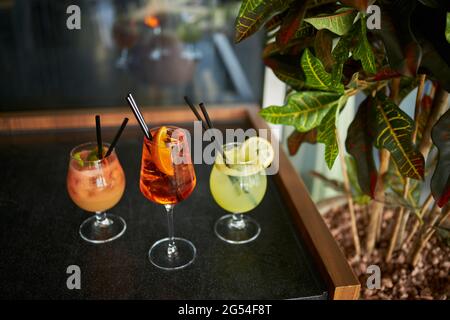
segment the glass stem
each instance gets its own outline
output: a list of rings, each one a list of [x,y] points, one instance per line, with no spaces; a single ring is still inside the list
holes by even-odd
[[[232,220],[230,223],[230,227],[232,228],[241,230],[245,228],[246,226],[244,219],[242,214],[233,213],[232,216]]]
[[[106,218],[106,212],[97,211],[96,213],[95,211],[95,219],[96,217],[95,225],[97,226],[104,227],[109,226],[112,222],[110,219]]]
[[[167,250],[167,254],[169,258],[171,258],[177,255],[177,248],[175,244],[174,237],[173,215],[174,206],[175,205],[168,204],[164,206],[167,212],[168,231],[169,237],[168,235],[169,241],[169,242]]]

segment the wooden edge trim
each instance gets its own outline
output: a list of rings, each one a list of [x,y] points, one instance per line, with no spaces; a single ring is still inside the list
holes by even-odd
[[[128,107],[122,106],[123,107],[96,109],[85,109],[53,111],[29,112],[18,112],[0,113],[0,133],[11,133],[23,131],[32,131],[85,128],[95,127],[94,115],[100,114],[102,118],[102,126],[106,127],[111,126],[120,126],[124,117],[130,118],[129,124],[134,125],[138,125],[137,121]],[[142,107],[141,110],[145,119],[152,125],[164,123],[179,123],[196,120],[191,110],[186,106],[179,106],[169,107],[156,108],[152,107]],[[246,109],[255,105],[244,105],[209,106],[208,110],[212,118],[220,121],[224,121],[239,118],[246,118],[247,114]]]
[[[276,177],[279,186],[286,201],[295,222],[301,235],[309,246],[321,272],[326,280],[329,288],[330,298],[337,300],[359,299],[360,284],[357,278],[317,209],[301,179],[286,155],[280,147],[279,171]],[[269,129],[268,125],[265,122],[258,114],[258,108],[252,107],[247,108],[249,120],[256,129],[262,128]]]

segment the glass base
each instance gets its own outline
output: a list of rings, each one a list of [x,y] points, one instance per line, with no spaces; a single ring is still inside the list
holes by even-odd
[[[126,224],[123,218],[110,214],[104,214],[105,219],[101,221],[98,221],[95,215],[85,220],[81,225],[79,229],[79,233],[82,239],[88,242],[96,244],[109,242],[114,240],[118,238],[125,232],[126,228]]]
[[[174,237],[175,248],[169,248],[170,243],[169,238],[166,238],[159,240],[153,244],[149,251],[148,256],[151,263],[155,266],[161,269],[168,270],[175,270],[184,268],[192,264],[196,256],[196,249],[194,245],[189,241],[185,239]]]
[[[259,236],[261,229],[258,223],[254,220],[246,215],[242,215],[242,220],[238,220],[231,214],[227,214],[229,215],[222,216],[215,224],[214,230],[216,235],[222,240],[229,243],[234,244],[241,244],[250,242],[254,240]]]

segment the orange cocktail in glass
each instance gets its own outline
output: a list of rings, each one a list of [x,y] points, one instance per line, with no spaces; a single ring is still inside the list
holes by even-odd
[[[196,183],[196,177],[190,155],[189,146],[186,136],[185,131],[179,128],[170,126],[164,126],[150,130],[151,140],[144,138],[142,156],[140,179],[140,189],[143,195],[151,201],[165,206],[167,212],[169,232],[169,237],[158,241],[152,246],[149,252],[149,259],[157,267],[170,270],[183,268],[193,262],[196,252],[195,248],[190,241],[174,237],[173,224],[173,211],[174,205],[187,198],[194,190]]]
[[[97,158],[97,145],[94,143],[86,143],[75,148],[71,151],[67,179],[67,189],[70,197],[78,207],[89,212],[94,212],[95,216],[88,219],[80,226],[80,235],[85,240],[94,243],[103,243],[117,238],[125,232],[126,225],[122,218],[105,213],[117,204],[123,195],[125,188],[125,175],[115,151],[108,156],[101,159]],[[103,144],[104,151],[104,155],[109,145]]]

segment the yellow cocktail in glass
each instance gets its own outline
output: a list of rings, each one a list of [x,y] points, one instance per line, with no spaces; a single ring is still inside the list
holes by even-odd
[[[231,143],[223,146],[223,152],[217,156],[215,163],[210,176],[210,187],[211,193],[217,204],[225,210],[232,213],[220,218],[215,225],[215,233],[220,239],[233,244],[249,242],[257,238],[261,230],[259,224],[254,220],[243,213],[249,212],[259,205],[263,198],[267,187],[267,179],[265,173],[264,167],[260,165],[256,159],[246,156],[242,149],[243,145],[239,143]]]

